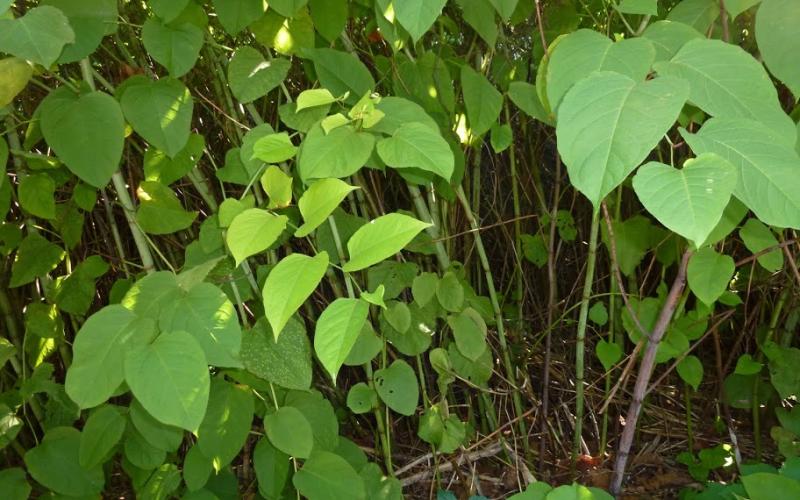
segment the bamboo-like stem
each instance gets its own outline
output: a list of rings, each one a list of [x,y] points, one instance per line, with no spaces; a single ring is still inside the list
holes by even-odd
[[[592,293],[592,289],[596,259],[599,225],[599,210],[595,209],[591,223],[589,245],[586,270],[576,338],[576,357],[575,361],[576,381],[576,405],[572,455],[572,466],[574,466],[581,447],[584,410],[585,349],[585,338],[590,298]]]
[[[408,183],[407,186],[418,215],[424,221],[433,224],[425,230],[433,240],[439,265],[443,273],[450,267],[450,261],[449,256],[444,246],[438,224],[429,211],[426,203],[422,196],[420,189],[414,184]]]
[[[507,379],[512,386],[512,399],[517,416],[523,415],[521,396],[515,370],[511,360],[504,325],[504,320],[495,288],[493,275],[491,271],[488,259],[480,233],[480,228],[465,194],[463,187],[459,185],[456,189],[456,194],[464,210],[466,217],[474,235],[475,243],[484,275],[494,313],[502,357]],[[524,418],[520,418],[518,423],[520,435],[524,437],[523,442],[526,452],[530,449],[527,437],[527,426]]]
[[[642,405],[652,373],[659,344],[667,329],[680,299],[685,285],[687,268],[692,252],[688,250],[683,254],[677,274],[651,334],[650,334],[634,388],[632,400],[627,413],[624,430],[620,439],[610,489],[611,493],[616,496],[620,494],[626,466]]]

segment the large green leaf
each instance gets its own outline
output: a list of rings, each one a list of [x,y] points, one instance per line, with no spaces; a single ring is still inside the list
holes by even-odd
[[[162,333],[153,343],[134,347],[125,353],[124,362],[125,379],[134,395],[151,415],[163,423],[183,428],[192,432],[196,432],[205,414],[209,396],[210,383],[207,363],[202,348],[189,333],[181,331]]]
[[[107,405],[98,409],[89,416],[81,432],[79,452],[79,462],[82,468],[89,470],[103,463],[109,453],[121,439],[126,426],[126,420],[118,407],[111,405]]]
[[[298,207],[303,218],[304,222],[295,233],[295,237],[305,237],[325,221],[333,212],[350,192],[357,188],[335,178],[316,180],[303,194],[298,202]]]
[[[237,266],[248,257],[267,249],[276,241],[285,228],[288,220],[284,215],[275,215],[265,210],[255,209],[246,209],[234,218],[228,230],[226,238],[227,245],[235,259]]]
[[[685,24],[691,26],[699,32],[704,33],[708,30],[720,14],[720,3],[714,0],[682,0],[670,11],[667,17],[668,20]]]
[[[454,158],[453,153],[448,144],[437,131],[432,131],[428,125],[418,122],[409,122],[400,126],[391,137],[380,140],[377,145],[377,151],[381,158],[388,166],[400,169],[405,168],[416,168],[433,173],[449,181],[452,175],[454,167]]]
[[[73,361],[66,374],[65,389],[70,398],[82,408],[94,407],[107,400],[118,388],[122,383],[124,378],[123,363],[125,351],[147,342],[154,338],[157,332],[154,321],[150,319],[139,318],[131,311],[119,305],[110,305],[91,315],[78,332],[73,343]]]
[[[659,74],[678,77],[690,83],[689,101],[712,116],[730,118],[749,118],[760,122],[777,133],[784,141],[794,145],[796,138],[796,131],[793,122],[782,110],[778,101],[776,89],[764,68],[749,54],[739,47],[718,40],[696,39],[685,44],[670,61],[657,63],[655,67]]]
[[[763,0],[757,12],[756,19],[756,42],[769,71],[788,86],[796,98],[800,98],[800,66],[797,62],[797,55],[800,51],[800,37],[796,36],[796,29],[800,22],[800,3],[793,0]]]
[[[248,387],[235,385],[225,381],[221,378],[215,378],[211,384],[207,410],[197,433],[197,446],[206,458],[210,459],[215,470],[219,471],[223,467],[229,464],[240,452],[250,432],[254,413],[254,402],[252,394]]]
[[[455,0],[462,12],[462,17],[478,34],[486,43],[491,48],[495,47],[498,31],[494,9],[488,0]]]
[[[135,399],[130,403],[129,413],[130,421],[141,436],[152,446],[169,453],[175,452],[179,447],[183,440],[183,430],[178,427],[167,425],[157,420],[143,408],[140,402]]]
[[[341,34],[347,23],[349,15],[349,6],[347,0],[309,0],[310,12],[314,26],[318,33],[330,42],[334,42]]]
[[[375,388],[380,398],[389,408],[402,415],[411,416],[416,412],[419,396],[419,389],[415,373],[409,364],[399,358],[385,369],[379,370],[374,373]]]
[[[394,6],[394,10],[397,17],[397,21],[407,30],[415,43],[426,33],[434,23],[441,13],[446,3],[446,0],[406,0],[397,2]]]
[[[322,313],[317,321],[314,339],[314,347],[318,358],[323,366],[331,376],[335,384],[337,374],[356,341],[367,318],[369,311],[369,303],[358,299],[339,298],[329,305]]]
[[[737,171],[728,161],[713,153],[706,153],[694,159],[687,160],[681,170],[658,162],[650,162],[639,168],[633,179],[633,187],[642,203],[664,226],[688,239],[698,246],[703,243],[720,220],[737,182]]]
[[[0,59],[0,106],[5,106],[13,101],[13,100],[26,86],[28,82],[33,75],[33,67],[25,61],[21,59],[13,57]],[[4,166],[5,161],[1,162]]]
[[[122,153],[125,134],[125,124],[120,106],[114,98],[102,92],[93,92],[79,96],[64,86],[48,94],[40,106],[42,132],[48,144],[71,171],[84,181],[96,187],[104,187],[118,167]]]
[[[223,367],[242,367],[239,355],[241,340],[241,331],[238,318],[234,306],[222,290],[210,283],[200,283],[171,300],[168,307],[164,308],[158,318],[159,328],[163,331],[188,331],[203,349],[208,364]]]
[[[558,149],[567,167],[572,184],[598,208],[603,198],[625,180],[629,173],[644,160],[676,120],[688,94],[687,85],[679,79],[664,77],[639,83],[625,75],[609,72],[598,72],[580,81],[568,92],[559,109],[557,127]]]
[[[118,13],[116,0],[44,0],[39,5],[49,5],[57,8],[67,16],[69,23],[75,34],[75,42],[66,45],[58,61],[60,64],[75,62],[88,56],[97,49],[105,35],[115,32]]]
[[[146,233],[155,234],[169,234],[189,227],[197,217],[198,212],[186,211],[173,191],[168,187],[154,181],[143,181],[137,189],[137,196],[140,202],[136,212],[136,219],[139,225]]]
[[[546,94],[550,109],[556,114],[565,95],[577,82],[596,71],[611,71],[623,74],[638,82],[643,82],[649,71],[655,56],[655,49],[648,40],[641,38],[626,39],[615,43],[606,37],[593,30],[582,29],[566,36],[555,45],[546,67]]]
[[[800,228],[800,199],[797,195],[800,190],[800,158],[792,145],[786,143],[772,130],[753,120],[744,119],[712,118],[706,122],[696,134],[680,131],[695,154],[715,153],[726,159],[738,169],[738,182],[733,194],[766,223],[780,227]]]
[[[54,269],[64,258],[66,254],[62,248],[52,243],[37,233],[29,233],[18,246],[16,257],[12,266],[9,287],[14,288],[31,282]]]
[[[311,50],[306,50],[305,55],[313,61],[315,70],[322,86],[336,96],[341,96],[349,92],[347,102],[354,103],[363,96],[375,89],[375,81],[366,66],[355,56],[349,53],[327,48],[319,48]]]
[[[169,22],[175,19],[187,6],[190,0],[150,0],[148,4],[155,14],[165,22]]]
[[[250,24],[260,18],[264,12],[264,4],[262,0],[213,0],[213,5],[219,20],[223,27],[230,35],[234,36]]]
[[[147,51],[154,60],[166,68],[171,76],[175,78],[181,77],[194,67],[203,44],[204,33],[201,28],[189,22],[178,24],[165,24],[156,18],[148,18],[142,28],[142,42]]]
[[[535,86],[526,82],[517,81],[509,83],[508,96],[517,107],[531,117],[536,119],[544,123],[551,123],[547,114],[543,107],[536,90]]]
[[[157,319],[161,311],[167,309],[172,302],[180,297],[181,291],[175,274],[167,271],[160,271],[145,276],[134,283],[128,290],[120,302],[121,305],[132,311],[141,317]]]
[[[297,409],[290,406],[280,407],[276,412],[266,416],[264,420],[264,426],[270,442],[279,450],[291,456],[304,459],[310,457],[313,446],[313,433],[311,425],[302,413]]]
[[[370,159],[376,138],[371,134],[357,131],[348,125],[335,128],[326,134],[320,125],[316,125],[309,130],[300,150],[298,161],[298,170],[301,178],[305,181],[322,178],[340,178],[350,176],[359,170]]]
[[[105,480],[102,468],[98,466],[86,469],[79,465],[79,453],[81,434],[77,429],[69,427],[57,427],[47,431],[42,442],[24,454],[25,464],[30,475],[39,483],[45,487],[58,493],[71,497],[97,497],[103,488]]]
[[[189,91],[178,79],[166,78],[155,81],[139,79],[125,90],[121,98],[121,104],[124,115],[135,131],[151,144],[164,152],[171,157],[175,157],[185,146],[189,138],[193,109],[193,101]]]
[[[350,260],[343,267],[344,271],[351,272],[361,270],[390,257],[401,250],[409,243],[423,230],[431,225],[400,213],[392,213],[377,218],[357,230],[349,240],[347,244]]]
[[[726,290],[735,270],[735,263],[730,256],[716,253],[712,247],[705,247],[692,255],[687,271],[687,278],[689,286],[693,293],[705,303],[710,305],[714,303]]]
[[[251,330],[244,332],[241,350],[241,357],[245,367],[248,371],[263,379],[288,389],[305,390],[310,389],[312,378],[312,361],[310,344],[304,325],[298,318],[294,317],[286,324],[280,337],[275,341],[274,336],[265,318],[259,319]]]
[[[248,45],[240,48],[235,52],[228,65],[228,79],[231,90],[236,99],[244,103],[253,101],[263,96],[280,85],[286,77],[291,66],[291,62],[287,59],[277,58],[266,62],[258,50]]]
[[[0,19],[0,52],[4,52],[41,65],[48,69],[58,59],[64,46],[75,41],[75,34],[63,12],[55,7],[43,5],[29,9],[23,17],[16,19]]]
[[[282,259],[272,270],[265,281],[262,293],[265,315],[271,326],[276,340],[277,341],[284,327],[291,317],[314,291],[324,276],[327,269],[329,260],[326,252],[323,251],[312,257],[297,253],[292,254]]]
[[[792,498],[800,496],[800,482],[788,476],[765,472],[758,472],[743,476],[741,480],[744,486],[748,496],[752,500],[770,500],[777,497],[786,498]]]
[[[253,452],[253,465],[258,482],[258,490],[265,499],[280,498],[285,485],[289,477],[289,470],[291,467],[290,457],[277,449],[272,445],[267,437],[263,437],[258,442]]]
[[[481,74],[477,72],[467,65],[463,65],[461,69],[461,81],[468,122],[473,135],[478,136],[488,131],[497,120],[502,109],[503,101],[502,94]]]
[[[31,487],[27,480],[27,476],[25,470],[19,467],[10,467],[0,471],[0,491],[3,491],[7,496],[8,500],[26,500],[30,497]]]
[[[664,20],[658,21],[648,26],[646,30],[642,33],[643,37],[651,41],[656,51],[655,61],[668,61],[689,41],[696,39],[703,38],[702,34],[690,26],[683,23]]]

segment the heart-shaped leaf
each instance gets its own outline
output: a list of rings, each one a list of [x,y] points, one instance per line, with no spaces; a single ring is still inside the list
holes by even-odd
[[[288,219],[285,215],[277,216],[265,210],[253,208],[245,210],[236,216],[231,223],[227,233],[226,242],[235,260],[237,266],[246,258],[267,249],[274,243],[285,229]]]
[[[597,341],[595,348],[595,353],[606,371],[610,370],[621,358],[623,353],[621,347],[615,342],[611,342],[604,340]]]
[[[369,304],[359,299],[339,298],[332,303],[322,312],[317,322],[314,340],[314,347],[318,358],[330,375],[335,383],[338,372],[356,341],[367,318],[369,311]]]
[[[33,69],[30,64],[21,59],[13,57],[0,59],[0,107],[7,106],[26,86],[33,74]]]
[[[65,45],[75,41],[75,34],[69,23],[68,19],[60,9],[50,6],[45,5],[29,9],[23,17],[16,19],[0,19],[0,52],[4,52],[41,65],[48,69],[58,59]]]
[[[142,41],[147,51],[156,61],[167,69],[172,77],[177,78],[182,76],[194,67],[203,45],[204,33],[200,27],[188,22],[177,25],[163,23],[155,18],[148,18],[142,28]]]
[[[728,286],[735,270],[734,260],[729,256],[716,253],[711,247],[705,247],[692,255],[687,271],[687,278],[689,286],[693,293],[705,303],[711,305],[724,293]]]
[[[291,66],[291,62],[287,59],[277,58],[266,62],[258,50],[249,46],[245,46],[238,49],[232,57],[228,66],[228,78],[231,90],[237,100],[243,103],[249,103],[265,95],[280,85],[286,77]]]
[[[434,23],[441,13],[446,3],[446,0],[404,0],[397,3],[394,8],[397,20],[408,32],[415,43],[423,36]]]
[[[305,237],[325,221],[330,214],[334,211],[349,193],[357,188],[335,178],[317,180],[305,191],[298,202],[298,207],[305,222],[298,229],[295,234],[296,237]]]
[[[397,212],[379,217],[358,229],[349,240],[347,244],[350,260],[343,267],[345,271],[350,272],[361,270],[395,254],[404,248],[417,234],[431,225]]]
[[[409,364],[402,360],[398,359],[385,369],[379,370],[374,373],[375,388],[382,401],[390,408],[400,414],[408,416],[413,415],[417,407],[419,396],[419,389],[415,373]]]
[[[295,253],[283,258],[270,272],[265,282],[262,292],[265,315],[272,328],[274,336],[277,342],[284,327],[293,315],[315,290],[324,276],[327,269],[329,260],[326,252],[322,251],[313,257]]]
[[[402,124],[392,136],[379,141],[377,145],[377,151],[383,161],[389,166],[400,169],[405,168],[416,168],[433,173],[449,181],[452,175],[454,167],[454,157],[449,145],[437,131],[432,131],[426,124],[416,122]]]

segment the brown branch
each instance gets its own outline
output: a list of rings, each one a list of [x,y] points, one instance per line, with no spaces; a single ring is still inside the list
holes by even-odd
[[[665,333],[684,289],[688,264],[692,253],[690,249],[683,254],[677,274],[648,342],[640,367],[633,393],[633,399],[629,407],[625,422],[625,427],[621,436],[617,453],[610,491],[615,496],[620,494],[627,461],[635,432],[636,424],[641,411],[642,404],[652,373],[659,344]]]

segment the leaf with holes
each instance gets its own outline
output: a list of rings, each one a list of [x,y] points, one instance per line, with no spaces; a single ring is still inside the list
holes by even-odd
[[[393,362],[389,367],[374,372],[374,378],[376,390],[382,401],[390,408],[400,414],[408,416],[415,414],[419,398],[419,389],[415,373],[409,364],[399,359]]]

